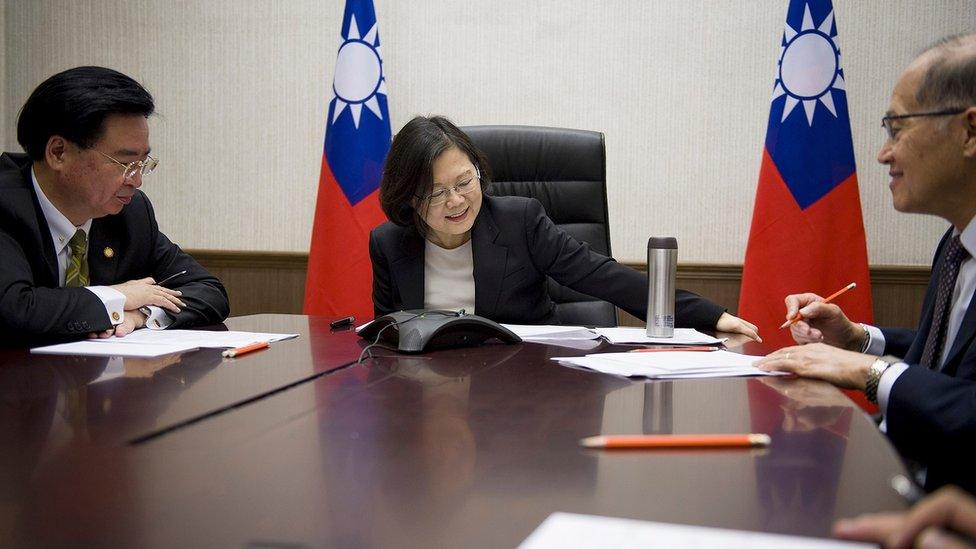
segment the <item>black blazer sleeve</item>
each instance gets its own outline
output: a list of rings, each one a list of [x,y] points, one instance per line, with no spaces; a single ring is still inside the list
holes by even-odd
[[[21,338],[30,338],[34,336],[74,336],[109,329],[112,325],[101,301],[90,291],[84,288],[58,288],[56,279],[51,281],[50,287],[38,285],[28,255],[18,239],[7,230],[0,229],[0,307],[0,330],[3,334],[2,340],[14,342]],[[39,249],[28,252],[38,254]]]
[[[952,376],[917,366],[911,366],[896,379],[889,396],[886,413],[887,433],[892,442],[903,456],[923,463],[928,469],[926,487],[932,489],[947,483],[958,484],[969,490],[976,490],[976,469],[972,468],[976,460],[976,381]]]
[[[166,312],[175,319],[170,328],[216,324],[221,322],[229,315],[229,304],[226,290],[218,279],[159,231],[153,209],[148,199],[142,199],[145,209],[144,214],[149,221],[149,237],[151,253],[151,271],[147,276],[160,280],[174,273],[186,270],[186,274],[180,276],[165,285],[182,292],[180,299],[187,305],[177,314]],[[140,278],[137,273],[125,280]],[[117,279],[116,283],[125,281]]]
[[[916,336],[916,330],[897,328],[880,328],[885,338],[885,354],[901,357],[905,357]]]
[[[536,199],[526,200],[525,227],[533,262],[540,271],[550,276],[559,283],[586,294],[609,302],[642,319],[646,319],[648,280],[646,275],[591,250],[557,227],[546,214],[541,204]],[[694,293],[678,289],[676,293],[675,322],[677,326],[704,329],[713,329],[725,309]]]
[[[369,246],[373,279],[372,283],[372,299],[374,307],[374,315],[377,317],[394,312],[398,309],[397,304],[396,293],[391,276],[389,261],[385,254],[379,241],[378,228],[370,231]]]

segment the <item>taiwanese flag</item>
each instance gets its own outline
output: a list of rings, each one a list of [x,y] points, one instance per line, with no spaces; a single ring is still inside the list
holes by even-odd
[[[330,315],[354,315],[359,319],[372,318],[371,291],[372,272],[368,249],[368,236],[371,229],[386,220],[377,200],[383,164],[391,142],[391,128],[376,16],[371,0],[347,0],[343,18],[340,45],[335,66],[333,93],[329,108],[315,216],[309,256],[304,307],[305,314]]]
[[[784,299],[788,294],[810,292],[826,296],[854,281],[858,287],[835,301],[853,321],[871,323],[872,316],[870,280],[844,79],[831,0],[790,0],[773,92],[750,235],[745,258],[738,315],[756,324],[771,350],[794,344],[788,329],[778,330],[785,319]]]

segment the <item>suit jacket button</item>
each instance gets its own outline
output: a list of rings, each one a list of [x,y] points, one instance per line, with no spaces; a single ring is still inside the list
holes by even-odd
[[[82,328],[87,331],[90,330],[90,326],[88,322],[87,321],[83,321],[82,324]]]

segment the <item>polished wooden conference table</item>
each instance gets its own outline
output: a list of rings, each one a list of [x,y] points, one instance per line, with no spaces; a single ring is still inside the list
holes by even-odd
[[[809,380],[760,378],[641,382],[561,366],[549,358],[594,352],[537,344],[489,345],[410,356],[379,350],[372,359],[355,364],[363,344],[351,330],[332,332],[326,318],[285,315],[257,315],[228,319],[228,329],[300,333],[300,337],[236,359],[222,359],[217,350],[201,350],[159,360],[33,356],[22,350],[0,350],[0,546],[279,547],[501,547],[518,545],[552,512],[561,511],[810,536],[827,536],[835,518],[906,506],[890,486],[891,477],[905,473],[898,457],[867,415],[831,386]],[[766,432],[773,438],[764,450],[602,451],[579,448],[578,439],[592,434],[637,433]],[[741,351],[758,354],[762,349],[746,345]],[[597,351],[621,349],[604,343]]]

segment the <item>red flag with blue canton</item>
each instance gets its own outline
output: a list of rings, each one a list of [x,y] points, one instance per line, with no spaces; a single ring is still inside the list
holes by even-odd
[[[359,319],[372,318],[371,289],[372,272],[368,249],[368,236],[371,229],[385,221],[378,199],[378,189],[384,161],[389,149],[392,136],[377,21],[372,0],[346,0],[341,35],[342,40],[337,57],[333,82],[333,96],[329,106],[324,149],[308,264],[304,308],[306,314],[329,315],[354,315]]]
[[[844,78],[831,0],[790,0],[774,87],[740,295],[739,316],[758,325],[765,342],[773,349],[795,344],[788,329],[777,329],[785,320],[784,298],[790,294],[811,292],[826,296],[854,281],[858,287],[835,301],[853,322],[872,322],[871,287]]]

